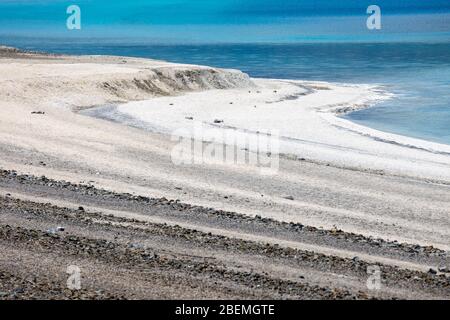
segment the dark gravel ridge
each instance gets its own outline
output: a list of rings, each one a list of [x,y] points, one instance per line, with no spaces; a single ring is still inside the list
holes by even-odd
[[[143,268],[152,269],[156,268],[169,271],[175,269],[191,276],[208,276],[217,280],[223,280],[236,282],[245,286],[274,291],[282,296],[287,294],[310,299],[359,299],[368,298],[365,293],[352,293],[345,290],[333,289],[273,278],[262,274],[246,272],[238,272],[210,263],[194,261],[189,259],[180,259],[159,255],[150,249],[130,247],[104,240],[92,239],[70,235],[62,236],[35,230],[29,230],[18,227],[0,226],[0,240],[9,241],[17,244],[21,242],[32,242],[41,249],[61,252],[69,256],[95,256],[96,259],[119,266],[127,265],[135,270]]]
[[[0,170],[0,179],[4,179],[18,182],[25,185],[37,185],[49,187],[56,189],[72,191],[87,196],[126,201],[132,203],[142,203],[150,206],[167,208],[173,210],[186,213],[190,215],[197,215],[207,217],[213,216],[218,219],[228,220],[226,221],[234,220],[239,223],[244,222],[249,222],[266,227],[270,226],[288,231],[297,232],[306,232],[337,239],[361,244],[365,246],[372,246],[378,248],[386,248],[390,249],[394,248],[407,254],[413,256],[420,254],[426,256],[448,258],[448,252],[432,246],[422,246],[417,244],[401,243],[378,238],[369,237],[362,235],[343,231],[338,229],[326,230],[291,222],[283,222],[268,218],[264,218],[258,215],[252,217],[237,213],[202,207],[180,202],[179,200],[171,200],[164,198],[154,198],[126,193],[118,193],[94,187],[93,185],[83,184],[75,184],[64,181],[57,181],[43,176],[39,177],[23,174],[19,174],[13,170]]]
[[[13,247],[22,248],[25,255],[30,249],[47,259],[56,252],[64,261],[86,259],[120,272],[124,270],[131,274],[141,274],[150,282],[182,283],[187,293],[201,283],[201,287],[221,295],[262,299],[388,299],[405,297],[410,293],[426,297],[450,297],[450,275],[447,271],[439,272],[442,265],[448,267],[449,260],[446,252],[436,248],[391,242],[337,230],[324,230],[296,223],[290,223],[197,206],[163,198],[154,198],[100,189],[88,184],[78,184],[18,173],[14,171],[0,170],[0,186],[4,189],[32,195],[45,195],[49,198],[80,204],[78,210],[45,203],[15,199],[13,195],[0,196],[0,243],[4,248]],[[368,267],[374,265],[356,256],[352,259],[292,248],[262,241],[253,241],[196,230],[196,226],[209,226],[234,232],[238,231],[270,238],[300,241],[318,238],[323,240],[310,243],[346,249],[355,249],[354,243],[360,244],[355,253],[359,252],[434,266],[430,272],[422,272],[378,263],[382,277],[383,292],[373,292],[365,288]],[[101,291],[90,289],[75,293],[49,278],[37,276],[37,282],[30,287],[22,283],[29,283],[28,278],[14,272],[4,259],[0,269],[10,283],[4,291],[4,299],[27,299],[52,297],[58,299],[110,299],[133,298],[140,295],[129,288],[124,292],[105,284]],[[122,210],[142,216],[157,217],[170,223],[155,223],[103,213],[103,209]],[[336,277],[336,275],[355,280],[360,284],[349,285],[317,281],[316,277]],[[295,272],[294,278],[268,271],[283,266]],[[270,269],[248,267],[254,261],[271,264]],[[226,257],[238,256],[244,258],[230,263],[229,259],[215,258],[213,252]],[[63,226],[63,231],[54,231],[55,226]],[[86,210],[81,205],[99,208]],[[184,223],[193,227],[183,227]]]
[[[254,272],[238,272],[210,259],[197,259],[169,254],[160,248],[146,247],[137,240],[127,243],[82,237],[67,230],[61,233],[4,225],[0,225],[0,243],[26,244],[42,250],[61,252],[65,256],[79,256],[95,258],[107,264],[136,270],[147,269],[157,269],[163,272],[170,272],[175,270],[191,277],[205,277],[223,281],[230,281],[249,288],[257,288],[271,293],[273,297],[291,297],[313,299],[367,299],[376,297],[362,291],[352,292],[344,289],[323,287],[309,284],[300,278],[299,282],[279,279],[275,275],[271,275]],[[167,239],[174,239],[182,243],[189,243],[196,247],[212,252],[219,250],[231,253],[241,253],[253,256],[263,256],[273,261],[306,267],[325,272],[344,274],[352,277],[367,278],[366,270],[371,265],[363,260],[348,259],[273,245],[232,238],[166,224],[158,224],[86,211],[81,208],[76,210],[45,204],[19,200],[8,197],[0,197],[0,213],[20,215],[28,220],[37,221],[41,220],[51,225],[76,225],[84,229],[103,230],[108,229],[114,234],[121,234],[125,231],[130,232],[137,239],[146,239],[154,235]],[[383,284],[388,286],[419,289],[432,294],[450,296],[450,279],[443,274],[424,273],[385,265],[378,265],[383,276]]]
[[[104,300],[108,299],[123,300],[125,297],[110,294],[100,290],[96,291],[92,291],[84,289],[76,290],[71,290],[62,286],[60,283],[52,279],[50,275],[44,279],[43,278],[31,276],[24,278],[19,277],[9,272],[0,270],[0,300],[21,300],[25,299],[32,300],[34,299],[45,300],[55,299],[60,300]]]
[[[82,209],[74,210],[51,205],[0,197],[0,210],[8,212],[8,209],[20,208],[36,218],[53,219],[57,222],[69,221],[73,223],[79,223],[84,227],[94,224],[112,227],[119,230],[132,230],[134,235],[149,234],[181,239],[185,241],[192,241],[198,246],[203,248],[236,250],[247,253],[260,254],[273,258],[285,258],[292,259],[302,264],[328,271],[352,271],[360,275],[366,274],[367,267],[372,265],[360,259],[348,259],[317,253],[265,243],[261,243],[233,238],[181,227],[177,225],[173,226],[164,224],[146,222],[135,219],[124,218],[95,212],[87,212]],[[439,286],[450,286],[450,280],[442,274],[437,276],[416,271],[406,270],[391,266],[382,266],[382,270],[388,275],[397,275],[391,279],[405,278],[409,279],[414,277],[422,279],[426,282],[435,282]],[[60,216],[63,220],[56,219]],[[134,247],[134,243],[128,245]],[[321,261],[318,267],[317,261]],[[116,224],[123,223],[123,225]]]

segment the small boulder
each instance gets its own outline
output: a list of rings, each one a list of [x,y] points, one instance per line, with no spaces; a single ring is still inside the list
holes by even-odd
[[[438,271],[444,273],[448,273],[450,272],[449,268],[446,267],[446,266],[442,266],[438,268]]]
[[[437,270],[436,270],[432,268],[431,267],[428,271],[429,274],[433,274],[433,275],[437,274]]]

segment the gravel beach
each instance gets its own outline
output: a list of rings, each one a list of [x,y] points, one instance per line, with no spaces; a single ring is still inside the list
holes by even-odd
[[[315,157],[315,149],[304,156],[280,154],[278,174],[265,177],[253,168],[222,165],[176,165],[171,160],[171,151],[176,143],[165,134],[84,113],[98,106],[115,106],[137,101],[162,99],[169,115],[172,105],[189,101],[191,94],[217,92],[236,96],[235,90],[245,91],[266,90],[263,84],[238,71],[133,58],[92,56],[75,57],[23,52],[10,48],[0,48],[0,211],[0,299],[367,299],[450,299],[450,180],[447,175],[449,155],[435,151],[443,146],[423,144],[421,149],[414,149],[394,163],[388,162],[402,152],[402,145],[392,144],[382,150],[384,158],[373,165],[363,162],[366,150],[329,152],[361,155],[354,163]],[[315,100],[310,94],[326,94],[311,84],[288,103]],[[80,268],[81,289],[70,289],[67,284],[70,266]],[[276,105],[276,94],[285,94],[284,87],[266,94]],[[217,115],[217,125],[234,120]],[[174,120],[190,121],[177,111]],[[366,144],[377,151],[379,140]],[[402,163],[414,163],[405,170],[398,170]],[[343,96],[354,89],[340,89]],[[414,165],[421,168],[414,176]],[[362,144],[368,136],[359,136]],[[379,286],[371,286],[373,278]]]
[[[214,210],[173,201],[115,193],[97,189],[87,185],[74,185],[69,183],[2,171],[0,175],[0,187],[8,187],[11,193],[0,195],[0,245],[3,253],[0,261],[2,298],[11,299],[35,298],[80,299],[213,298],[244,299],[342,299],[449,298],[450,282],[447,273],[438,271],[450,262],[446,252],[435,248],[389,242],[334,230],[329,231],[257,217],[251,218],[234,213]],[[353,259],[294,248],[296,243],[321,246],[325,244],[338,250],[351,251]],[[66,268],[70,265],[80,266],[83,290],[68,290]],[[367,267],[377,265],[382,275],[382,286],[380,290],[368,290],[366,283],[368,278]],[[364,258],[367,254],[375,261],[367,263]],[[35,201],[17,199],[26,195]]]

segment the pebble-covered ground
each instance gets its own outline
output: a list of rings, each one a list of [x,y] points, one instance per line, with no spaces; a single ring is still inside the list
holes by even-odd
[[[435,248],[369,238],[336,230],[322,230],[298,224],[280,222],[259,217],[253,217],[180,203],[176,200],[157,199],[127,194],[119,194],[87,185],[79,185],[5,171],[0,171],[0,242],[0,299],[152,299],[189,298],[306,299],[343,299],[450,298],[449,258],[446,252]],[[71,276],[68,266],[76,266],[80,272],[80,289],[67,287]],[[375,265],[380,271],[380,287],[376,290],[366,284]],[[299,249],[303,243],[318,248],[317,252]],[[336,248],[336,255],[321,252],[321,247]],[[354,253],[352,258],[342,256],[341,251]],[[43,195],[47,201],[39,201]]]

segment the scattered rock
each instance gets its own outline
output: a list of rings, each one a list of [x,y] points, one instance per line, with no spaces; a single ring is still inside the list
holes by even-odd
[[[83,211],[84,212],[85,211],[84,207],[80,206],[79,208],[78,206],[78,211]]]
[[[438,271],[444,273],[449,273],[449,268],[446,267],[446,266],[442,266],[438,268]]]
[[[437,270],[436,270],[432,268],[431,267],[428,271],[429,274],[433,274],[433,275],[437,274]]]
[[[66,229],[62,227],[54,227],[56,228],[51,228],[46,231],[47,233],[51,234],[55,234],[59,232],[62,232]]]
[[[143,249],[144,247],[145,246],[139,243],[132,243],[128,245],[129,248],[138,249]]]
[[[25,292],[26,291],[22,288],[17,288],[14,290],[14,294],[20,294]]]

